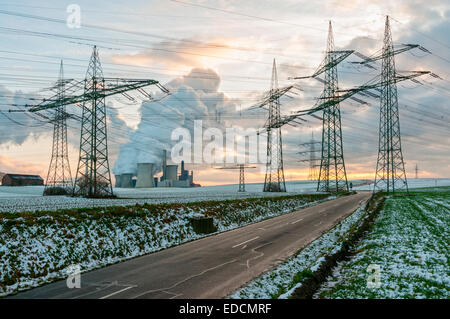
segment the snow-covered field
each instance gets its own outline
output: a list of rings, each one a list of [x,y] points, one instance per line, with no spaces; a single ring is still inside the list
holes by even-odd
[[[0,212],[21,211],[57,210],[71,208],[103,207],[108,206],[123,206],[132,205],[136,203],[142,204],[147,203],[182,203],[213,200],[239,199],[280,196],[289,195],[311,193],[315,193],[316,189],[316,182],[310,181],[286,181],[287,193],[262,193],[263,183],[247,184],[245,193],[237,193],[238,185],[231,185],[211,186],[195,188],[160,188],[138,189],[114,189],[115,194],[120,198],[116,199],[96,199],[76,198],[68,196],[42,196],[43,188],[39,186],[21,187],[10,187],[0,186]],[[442,186],[450,186],[450,179],[411,179],[409,182],[410,188]],[[352,180],[354,190],[372,190],[373,185],[356,186],[359,184],[366,184],[368,181],[360,180]]]
[[[280,196],[310,193],[315,193],[316,183],[309,181],[300,181],[296,182],[287,182],[288,193],[266,193],[262,192],[263,184],[246,184],[246,193],[238,192],[238,185],[229,185],[213,186],[193,188],[156,188],[140,189],[132,188],[128,189],[120,188],[114,189],[115,194],[120,198],[114,199],[91,199],[66,196],[42,196],[44,186],[12,187],[0,186],[0,211],[8,212],[17,211],[15,212],[49,210],[55,210],[71,208],[105,207],[108,206],[124,206],[136,204],[153,203],[182,203],[215,200],[223,200],[253,198]]]
[[[416,189],[422,188],[435,187],[450,186],[450,179],[436,178],[421,178],[419,179],[409,179],[407,180],[409,189],[413,190]],[[373,190],[373,183],[369,185],[367,185],[353,187],[354,190]],[[353,182],[355,186],[355,181],[353,181]]]
[[[300,209],[334,197],[324,194],[317,194],[229,201],[225,202],[199,202],[184,204],[154,204],[70,210],[54,212],[14,213],[0,213],[0,296],[43,284],[66,276],[65,268],[72,264],[78,264],[85,271],[176,245],[205,236],[195,233],[190,223],[190,218],[203,215],[213,216],[217,232],[221,232]]]
[[[449,261],[450,233],[450,192],[419,192],[407,197],[393,197],[387,198],[384,208],[375,221],[374,227],[367,236],[356,248],[357,254],[348,261],[342,263],[335,269],[333,274],[322,287],[317,296],[324,298],[441,298],[446,299],[450,298],[450,265]],[[367,281],[369,277],[368,269],[369,265],[378,265],[379,269],[379,287],[367,285]]]
[[[407,197],[388,197],[383,211],[375,221],[374,228],[369,234],[355,249],[358,253],[350,261],[342,262],[333,270],[333,274],[315,295],[316,298],[450,298],[449,240],[450,236],[450,190],[446,187],[438,188],[430,187],[430,183],[416,181],[416,190]],[[368,215],[360,207],[356,212],[348,217],[334,228],[313,242],[292,258],[233,293],[229,298],[289,298],[297,287],[320,266],[326,255],[331,255],[340,250],[343,241],[351,228],[359,227]],[[381,267],[381,287],[377,289],[369,288],[367,284],[368,277],[367,266],[376,264]]]

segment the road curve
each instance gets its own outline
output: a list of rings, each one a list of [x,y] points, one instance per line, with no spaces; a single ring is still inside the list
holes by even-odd
[[[291,213],[195,241],[81,274],[81,288],[67,289],[66,281],[62,280],[12,296],[12,298],[98,298],[102,299],[123,298],[223,298],[245,284],[288,258],[330,229],[341,220],[351,214],[359,205],[370,197],[370,192],[361,192],[354,195],[342,197]]]

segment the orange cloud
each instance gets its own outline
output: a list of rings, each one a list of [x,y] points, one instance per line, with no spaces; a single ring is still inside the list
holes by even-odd
[[[180,68],[189,69],[197,67],[207,67],[211,60],[217,60],[217,57],[226,56],[222,52],[226,51],[229,47],[219,39],[211,42],[199,42],[187,39],[180,41],[164,41],[147,49],[141,51],[135,54],[123,55],[116,55],[112,56],[112,62],[119,63],[130,64],[138,66],[147,66],[164,65],[168,67],[170,71],[179,71]]]
[[[45,179],[46,173],[46,165],[36,164],[24,161],[20,161],[5,155],[0,155],[0,171],[6,173],[17,173],[39,175]]]

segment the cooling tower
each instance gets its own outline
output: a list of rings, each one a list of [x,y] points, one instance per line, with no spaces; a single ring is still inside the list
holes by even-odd
[[[154,182],[153,174],[153,170],[154,164],[152,163],[138,163],[137,180],[136,184],[136,188],[148,188],[155,187]]]
[[[167,175],[165,179],[168,180],[177,180],[177,172],[178,166],[176,165],[167,165],[166,168],[166,173]]]
[[[133,174],[122,174],[120,180],[120,187],[125,188],[132,188],[132,180]]]
[[[121,175],[115,175],[115,186],[116,188],[120,188],[121,186]]]

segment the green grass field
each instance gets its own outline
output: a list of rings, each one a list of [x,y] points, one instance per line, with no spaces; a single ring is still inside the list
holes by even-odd
[[[347,261],[340,264],[316,296],[323,298],[450,298],[450,265],[449,256],[450,222],[450,192],[447,188],[440,190],[415,192],[408,196],[387,197],[384,208],[376,219],[372,228],[356,248],[356,253]],[[369,265],[379,265],[379,287],[368,287],[367,281],[370,276],[368,269]]]

